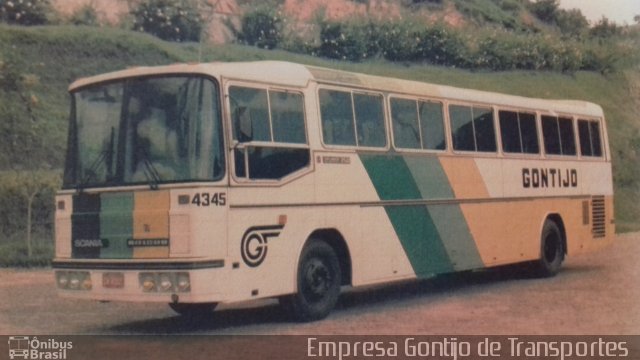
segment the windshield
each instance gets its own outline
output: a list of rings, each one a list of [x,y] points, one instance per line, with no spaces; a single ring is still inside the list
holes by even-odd
[[[220,179],[224,173],[223,145],[220,114],[218,88],[213,81],[201,77],[187,76],[164,76],[131,79],[83,88],[73,93],[67,157],[64,180],[64,188],[75,188],[137,184],[148,184],[153,187],[160,183],[192,181],[210,181]]]

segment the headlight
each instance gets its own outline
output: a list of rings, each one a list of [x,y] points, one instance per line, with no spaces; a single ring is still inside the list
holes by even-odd
[[[171,291],[173,287],[173,285],[169,274],[162,274],[160,277],[160,290],[166,292]]]
[[[139,273],[139,283],[144,292],[189,292],[191,286],[189,273],[183,272],[177,273],[167,272],[156,273],[152,272]]]
[[[57,285],[59,289],[72,290],[92,290],[92,282],[90,273],[86,271],[56,271],[56,279]]]
[[[140,274],[140,283],[143,289],[143,291],[148,292],[152,292],[156,290],[156,283],[155,278],[153,274]]]
[[[183,292],[189,291],[190,289],[190,281],[189,274],[187,273],[179,273],[178,276],[177,284],[178,288],[178,291]]]

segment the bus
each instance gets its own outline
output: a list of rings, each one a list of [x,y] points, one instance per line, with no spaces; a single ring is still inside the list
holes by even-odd
[[[212,311],[217,304],[275,297],[296,321],[320,320],[329,314],[343,289],[526,262],[541,277],[557,274],[566,256],[599,250],[613,241],[615,231],[611,160],[603,108],[590,102],[529,98],[342,71],[287,62],[261,61],[255,62],[181,64],[153,67],[137,67],[78,80],[70,86],[71,108],[63,187],[56,197],[56,245],[53,266],[59,295],[71,298],[99,300],[167,303],[179,314],[194,316]]]

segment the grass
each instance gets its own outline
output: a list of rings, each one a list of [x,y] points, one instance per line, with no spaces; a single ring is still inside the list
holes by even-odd
[[[52,155],[52,159],[62,159],[65,144],[68,98],[66,91],[68,84],[78,78],[138,65],[158,65],[178,62],[221,61],[282,60],[372,74],[527,96],[546,98],[588,100],[602,105],[607,116],[614,170],[617,222],[619,231],[640,230],[640,223],[636,220],[640,214],[640,129],[635,114],[640,113],[640,68],[634,68],[605,75],[592,72],[579,72],[572,74],[526,71],[498,72],[481,72],[414,64],[404,64],[375,60],[359,63],[333,61],[277,50],[270,51],[239,45],[202,46],[193,43],[179,44],[165,42],[145,34],[110,28],[76,27],[61,26],[24,28],[0,25],[0,58],[9,53],[22,61],[26,72],[37,75],[40,80],[39,85],[34,91],[41,101],[37,110],[50,126],[46,141],[56,144],[59,154]],[[15,245],[5,245],[1,246],[4,254],[13,251],[19,259],[20,249]],[[62,168],[62,160],[54,160],[54,167]],[[0,152],[4,149],[0,140]]]
[[[26,243],[22,242],[11,241],[11,242],[0,243],[0,267],[33,267],[50,266],[54,253],[54,248],[51,240],[43,240],[45,241],[35,242],[32,246],[32,257],[28,256]]]

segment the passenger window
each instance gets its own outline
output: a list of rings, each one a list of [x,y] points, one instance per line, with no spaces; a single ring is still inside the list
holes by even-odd
[[[510,153],[522,153],[518,115],[516,112],[508,111],[499,111],[499,115],[501,135],[503,151]]]
[[[558,118],[550,116],[542,116],[541,120],[542,124],[543,136],[545,148],[545,153],[555,155],[560,155],[562,154],[561,150],[558,123]]]
[[[580,119],[582,120],[578,120],[578,132],[580,140],[580,145],[581,153],[583,156],[602,157],[602,149],[600,133],[600,127],[598,121],[590,121]]]
[[[234,139],[241,143],[250,143],[245,146],[236,148],[234,152],[235,156],[235,175],[240,178],[257,179],[279,179],[310,165],[310,152],[309,148],[291,145],[307,143],[305,128],[304,103],[302,94],[287,91],[260,89],[232,86],[229,90]],[[273,144],[250,144],[256,141]]]
[[[450,105],[450,115],[453,139],[453,146],[455,150],[466,151],[491,152],[495,152],[497,149],[495,138],[495,131],[493,123],[493,113],[490,108]]]
[[[270,106],[272,119],[273,137],[275,142],[294,143],[302,144],[306,143],[304,116],[303,98],[301,94],[282,91],[269,91]]]
[[[512,111],[499,111],[499,117],[503,150],[508,153],[539,154],[539,149],[537,131],[537,127],[534,114],[514,112]]]
[[[423,149],[434,150],[445,150],[446,146],[444,127],[444,118],[443,114],[442,103],[438,102],[425,102],[421,101],[419,104],[419,110],[421,127],[422,143]]]
[[[391,108],[393,128],[395,146],[398,148],[411,149],[421,149],[421,144],[418,115],[416,104],[416,101],[403,99],[391,99]]]
[[[475,108],[474,106],[473,111],[475,132],[477,151],[482,152],[496,152],[497,148],[496,144],[495,133],[493,118],[493,111],[489,108]]]
[[[358,146],[367,147],[386,147],[386,135],[384,121],[383,99],[381,95],[353,94],[354,110],[356,120],[356,126],[358,137]]]
[[[324,143],[330,145],[340,145],[366,147],[385,147],[387,143],[385,127],[383,97],[380,95],[376,95],[321,89],[319,93],[320,108]]]
[[[558,118],[559,126],[562,149],[562,155],[577,155],[573,123],[572,119],[568,118]]]
[[[234,118],[233,130],[235,139],[241,142],[252,141],[271,141],[271,132],[269,122],[269,113],[267,91],[263,89],[259,89],[240,87],[230,87],[229,92],[232,101],[231,105],[232,115]],[[239,119],[246,118],[250,124],[250,128],[242,128]]]
[[[523,113],[519,113],[520,126],[520,130],[522,142],[522,152],[528,154],[539,154],[540,150],[538,138],[538,132],[537,127],[536,118],[535,114]]]
[[[321,89],[319,95],[323,134],[324,143],[331,145],[356,145],[355,134],[355,130],[353,124],[353,114],[351,100],[351,96],[349,92],[337,91]]]
[[[553,155],[564,155],[571,156],[576,155],[576,145],[572,119],[568,118],[560,118],[553,116],[546,116],[542,116],[542,126],[545,149],[545,153]]]
[[[411,149],[442,150],[446,148],[444,129],[442,104],[438,102],[432,102],[403,99],[394,99],[390,101],[391,105],[393,129],[394,131],[394,143],[397,148]]]

